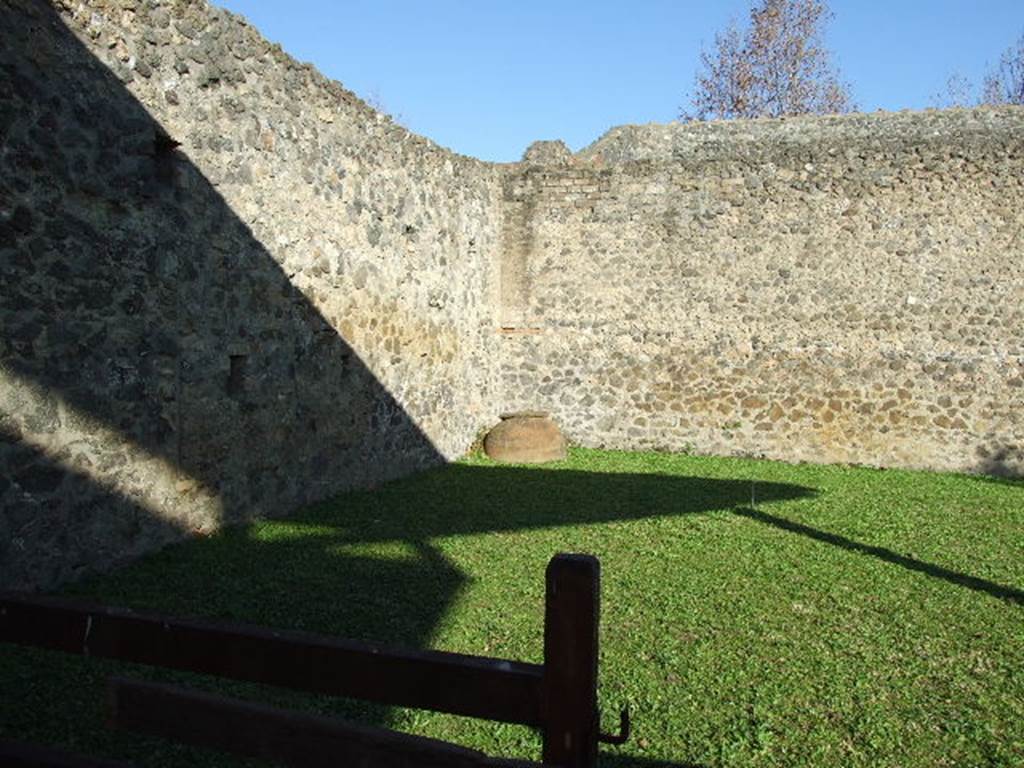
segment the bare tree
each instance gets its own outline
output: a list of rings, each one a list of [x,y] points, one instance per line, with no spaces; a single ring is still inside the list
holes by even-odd
[[[825,0],[761,0],[750,12],[749,26],[742,30],[733,19],[724,33],[716,34],[714,51],[701,51],[701,68],[696,77],[691,111],[682,109],[681,119],[720,119],[849,112],[854,108],[848,86],[842,82],[822,41],[823,28],[832,17]]]
[[[970,107],[974,101],[972,82],[962,74],[957,72],[950,75],[943,90],[933,95],[932,104],[936,109]]]
[[[986,105],[1024,105],[1024,31],[1020,38],[1003,53],[997,65],[986,74],[982,83],[980,95],[975,95],[975,88],[969,79],[959,73],[955,73],[950,76],[944,89],[932,97],[933,105],[940,108],[977,106]]]
[[[1024,31],[1020,38],[1003,53],[997,66],[987,74],[984,80],[981,103],[988,104],[1005,104],[1024,105]]]

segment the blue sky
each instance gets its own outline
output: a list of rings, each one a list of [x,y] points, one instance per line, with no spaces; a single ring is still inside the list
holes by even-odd
[[[707,48],[731,17],[745,18],[749,0],[633,0],[626,2],[560,0],[287,0],[214,0],[217,4],[247,17],[265,36],[362,96],[379,102],[407,127],[456,151],[489,160],[516,161],[532,140],[561,138],[575,150],[590,143],[611,126],[628,123],[665,122],[675,119],[691,88],[702,44]],[[861,110],[927,108],[954,71],[979,84],[984,72],[1024,31],[1024,0],[831,0],[834,17],[826,38]]]

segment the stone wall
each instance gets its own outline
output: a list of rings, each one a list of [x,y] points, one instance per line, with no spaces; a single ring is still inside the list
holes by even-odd
[[[1007,109],[616,129],[575,157],[559,142],[539,142],[519,164],[500,166],[460,157],[408,132],[264,39],[240,18],[197,0],[94,0],[90,2],[0,1],[0,587],[45,587],[189,536],[400,476],[461,454],[501,410],[549,408],[576,443],[627,448],[663,448],[805,460],[1006,472],[1024,469],[1024,226],[1024,109]]]
[[[202,3],[119,0],[49,4],[32,0],[0,0],[0,459],[0,587],[44,587],[221,524],[279,513],[350,487],[371,485],[460,455],[496,410],[494,355],[500,189],[497,169],[414,136],[266,41],[240,18]]]
[[[759,455],[788,460],[1009,472],[1024,466],[1024,108],[617,128],[575,157],[553,151],[533,152],[504,176],[503,359],[506,407],[551,409],[572,440],[585,445]]]

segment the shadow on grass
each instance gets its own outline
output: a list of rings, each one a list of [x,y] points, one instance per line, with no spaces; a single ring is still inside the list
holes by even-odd
[[[749,481],[642,474],[527,469],[510,467],[453,465],[384,486],[376,491],[348,493],[283,520],[271,537],[258,525],[237,526],[208,539],[173,547],[119,572],[116,578],[100,577],[69,588],[105,601],[184,615],[201,615],[325,633],[402,646],[423,648],[469,578],[432,543],[438,538],[488,533],[565,528],[732,509],[749,497]],[[793,499],[813,494],[811,489],[789,484],[758,483],[759,495],[766,501]],[[541,583],[543,571],[528,575]],[[572,548],[568,537],[562,548]]]
[[[215,491],[225,523],[286,510],[338,490],[438,463],[442,458],[349,344],[294,284],[268,249],[184,153],[166,149],[164,128],[76,38],[49,4],[18,2],[0,10],[0,93],[6,150],[0,158],[0,197],[17,214],[2,221],[7,282],[0,298],[6,321],[0,339],[3,367],[19,393],[37,392],[33,405],[10,410],[32,429],[0,429],[0,504],[10,545],[0,538],[0,580],[8,584],[52,584],[112,558],[188,533],[114,489],[47,456],[21,433],[57,431],[61,408],[93,420],[119,439],[95,455],[116,465],[124,451],[167,462],[185,479]],[[748,481],[457,465],[370,493],[349,494],[307,510],[294,520],[294,535],[263,539],[254,525],[172,550],[70,590],[113,602],[178,614],[210,616],[424,648],[469,578],[437,548],[435,539],[447,536],[579,526],[732,509],[747,500]],[[139,756],[145,763],[196,765],[190,753],[102,730],[103,677],[117,665],[4,649],[0,657],[0,733],[83,746],[83,750]],[[758,483],[763,501],[799,498],[812,492],[797,485]],[[833,543],[880,557],[882,551],[815,531]],[[366,708],[362,720],[387,724],[392,716],[384,708]],[[608,756],[608,765],[664,765],[659,762]],[[987,583],[957,574],[972,589]],[[334,706],[308,698],[307,707]],[[900,566],[915,562],[889,553]]]
[[[749,507],[749,481],[646,474],[593,472],[559,468],[530,469],[488,465],[453,465],[367,491],[347,493],[269,526],[257,524],[235,527],[207,539],[176,545],[111,575],[72,586],[69,590],[108,602],[181,615],[199,615],[323,633],[409,647],[429,647],[445,615],[471,578],[442,552],[440,539],[501,532],[550,530],[549,547],[568,548],[585,526],[726,511],[772,527],[1020,604],[1024,601],[1023,592]],[[400,723],[396,712],[385,707],[313,698],[218,682],[218,688],[229,693],[390,727]],[[56,701],[50,710],[33,714],[44,734],[55,726],[66,733],[98,727],[71,705],[60,702],[64,678],[45,681]],[[794,484],[758,483],[758,495],[765,503],[810,497],[815,490]],[[599,764],[616,768],[696,768],[692,765],[605,753]],[[95,737],[95,752],[119,756],[139,754],[141,748],[131,737],[107,734]],[[161,760],[162,765],[231,765],[205,753],[187,752],[187,760]],[[105,671],[90,670],[98,697]],[[543,579],[537,574],[509,574],[510,580]],[[39,685],[34,675],[24,675],[17,684]]]
[[[365,492],[352,492],[308,508],[274,526],[242,525],[211,537],[176,545],[118,571],[70,586],[67,591],[107,603],[183,616],[203,616],[321,633],[414,648],[428,647],[444,616],[471,578],[439,550],[438,538],[498,532],[565,528],[550,541],[551,548],[572,549],[578,529],[588,525],[731,510],[748,498],[750,481],[676,476],[488,466],[451,465]],[[46,673],[21,667],[39,663],[39,653],[13,664],[14,689],[30,685],[33,713],[0,707],[0,733],[19,737],[18,726],[28,726],[35,741],[81,744],[82,751],[149,761],[146,741],[102,730],[102,681],[118,665],[74,658],[56,662]],[[398,725],[396,712],[385,707],[270,690],[261,687],[145,669],[143,676],[176,680],[225,693],[385,726]],[[789,484],[759,483],[759,494],[764,501],[795,499],[813,494],[811,489]],[[231,760],[187,750],[178,757],[161,756],[158,765],[231,765]],[[669,763],[605,755],[603,766],[655,766]],[[509,575],[510,579],[543,581],[543,571]]]
[[[690,762],[682,763],[671,761],[601,753],[598,759],[598,768],[706,768],[705,765]]]
[[[758,510],[747,507],[737,507],[733,512],[743,517],[838,547],[851,552],[867,555],[898,566],[1002,599],[1024,606],[1024,591],[963,573],[897,553],[887,548],[866,544]]]
[[[984,474],[976,476],[977,480],[997,485],[1006,486],[1024,491],[1024,477],[1018,475]]]
[[[260,241],[255,219],[239,215],[221,193],[240,181],[225,159],[197,165],[187,155],[205,136],[189,136],[184,149],[173,148],[175,119],[165,127],[81,41],[49,2],[0,3],[0,258],[6,279],[0,297],[0,379],[7,408],[0,416],[0,586],[45,588],[191,533],[205,519],[227,524],[286,512],[338,492],[439,464],[444,459],[400,403],[282,267],[282,247]],[[354,493],[299,514],[291,536],[261,539],[259,526],[246,526],[166,552],[67,590],[117,604],[181,615],[213,616],[413,647],[426,646],[469,577],[443,556],[434,539],[444,536],[578,525],[725,509],[742,502],[747,484],[739,481],[479,467],[455,467],[370,493]],[[0,648],[0,734],[162,765],[195,765],[191,752],[103,730],[103,679],[122,665],[7,647]],[[157,465],[172,485],[149,500],[150,478],[125,467]],[[461,383],[440,366],[437,398],[458,402]],[[781,484],[763,489],[764,498],[795,498],[808,490]],[[362,720],[388,724],[392,713],[364,707]],[[212,82],[202,101],[211,108],[226,95]],[[330,708],[335,704],[305,697],[306,708]],[[543,579],[543,571],[515,578]]]

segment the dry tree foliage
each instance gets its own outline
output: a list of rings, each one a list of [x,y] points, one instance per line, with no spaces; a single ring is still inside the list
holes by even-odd
[[[974,100],[973,87],[969,79],[960,73],[954,73],[948,78],[944,89],[932,96],[932,105],[938,108],[963,108],[971,106]]]
[[[944,89],[935,95],[932,100],[934,106],[941,108],[956,107],[966,107],[974,105],[1024,105],[1024,32],[1019,39],[1002,54],[997,65],[985,75],[980,94],[976,96],[972,82],[960,73],[955,73],[950,76]]]
[[[717,119],[769,117],[811,113],[822,114],[848,112],[854,108],[848,86],[842,82],[822,41],[823,29],[832,16],[824,0],[763,0],[751,9],[749,26],[742,31],[733,19],[724,33],[716,34],[714,51],[701,51],[701,71],[696,75],[692,111],[683,110],[680,117],[684,119]]]
[[[997,67],[986,76],[984,82],[981,103],[986,104],[1005,104],[1024,105],[1024,32],[1019,39],[1004,52]]]

